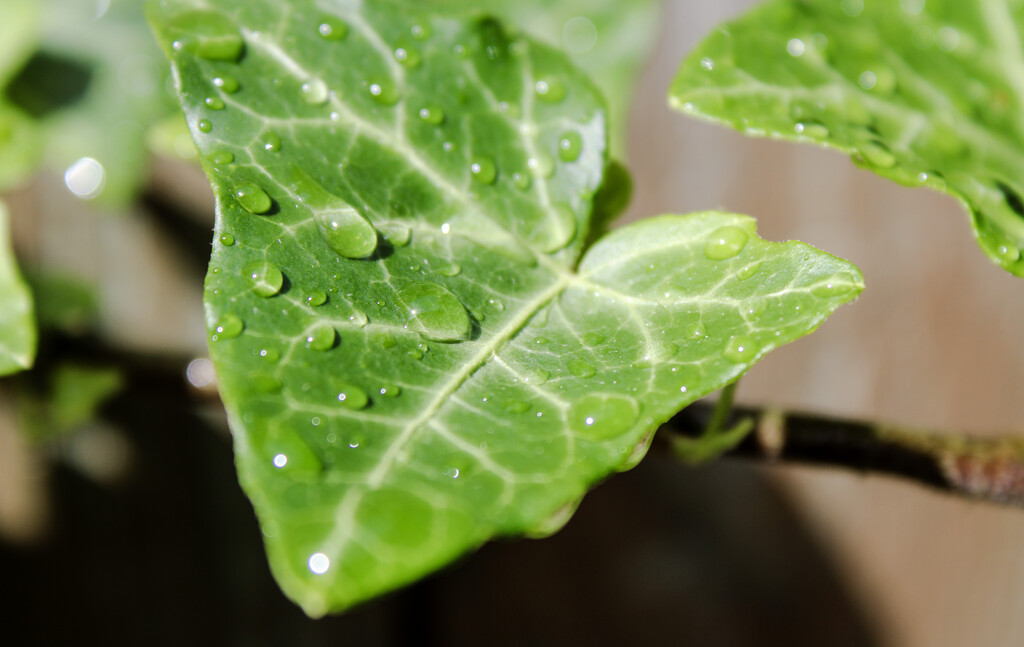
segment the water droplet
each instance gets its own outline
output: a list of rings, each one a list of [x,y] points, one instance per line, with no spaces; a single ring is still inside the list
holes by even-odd
[[[399,396],[401,392],[401,388],[396,385],[390,384],[384,384],[379,387],[378,392],[382,397],[391,399]]]
[[[210,121],[206,119],[199,119],[197,126],[200,131],[204,133],[208,133],[211,132],[213,127]]]
[[[410,227],[401,224],[391,223],[385,223],[380,226],[380,229],[385,238],[395,247],[404,247],[410,243],[412,232]]]
[[[870,90],[874,88],[877,82],[877,75],[872,71],[868,70],[861,73],[858,79],[858,81],[861,87],[866,90]]]
[[[828,277],[822,282],[812,287],[811,292],[816,296],[825,298],[841,296],[856,291],[858,283],[851,275],[844,273],[839,273]]]
[[[238,336],[242,331],[244,326],[242,320],[237,316],[230,314],[225,314],[217,320],[211,340],[215,341],[234,338]]]
[[[527,160],[527,166],[535,177],[549,178],[553,175],[555,168],[554,160],[548,155],[544,153],[538,153]]]
[[[534,88],[536,94],[541,100],[551,103],[556,103],[563,100],[566,93],[566,89],[562,80],[556,77],[546,77],[536,81]]]
[[[271,376],[262,374],[257,374],[249,377],[250,383],[259,393],[270,394],[280,392],[282,388],[281,382],[277,379]]]
[[[414,283],[400,290],[398,296],[410,314],[409,327],[425,337],[438,341],[460,341],[468,338],[472,330],[472,324],[467,310],[454,294],[441,285],[429,283]]]
[[[701,65],[703,69],[708,70],[708,71],[713,70],[714,66],[714,60],[709,57],[704,57],[701,61]]]
[[[77,196],[84,199],[90,199],[99,195],[105,184],[105,169],[98,161],[92,158],[85,157],[78,160],[68,167],[64,175],[65,183],[69,190]]]
[[[576,132],[571,131],[563,134],[560,138],[558,144],[558,154],[561,160],[567,162],[571,162],[575,161],[579,158],[582,151],[582,138],[580,134]]]
[[[597,28],[591,20],[583,16],[577,16],[570,19],[564,24],[562,32],[563,42],[567,50],[574,53],[583,53],[591,50],[597,42],[598,34]]]
[[[262,297],[267,298],[274,296],[279,292],[283,284],[283,275],[277,267],[267,261],[262,261],[247,265],[243,270],[243,275],[246,279],[256,294]]]
[[[317,290],[308,293],[305,299],[306,304],[314,307],[322,305],[327,301],[327,295],[322,291]]]
[[[537,386],[544,384],[550,378],[550,374],[548,371],[541,369],[536,369],[527,371],[524,381],[529,384]]]
[[[724,260],[734,257],[740,253],[746,245],[749,239],[749,235],[745,230],[733,225],[727,225],[717,229],[709,236],[704,249],[705,255],[711,260]]]
[[[526,240],[541,251],[549,253],[555,252],[563,248],[571,242],[575,236],[577,228],[576,218],[571,208],[563,204],[555,204],[549,209],[544,222],[531,226],[526,233]]]
[[[254,214],[264,214],[270,211],[273,205],[272,201],[268,194],[260,187],[252,183],[244,183],[235,187],[233,194],[240,205],[247,211]]]
[[[462,269],[460,265],[456,263],[445,261],[440,261],[435,265],[434,270],[437,274],[448,277],[453,277],[458,275],[461,273]]]
[[[505,404],[504,409],[511,413],[525,413],[530,409],[530,405],[526,402],[521,400],[511,400]]]
[[[703,323],[697,323],[690,329],[688,334],[689,338],[695,340],[699,340],[707,338],[708,334],[706,328]]]
[[[633,365],[638,368],[651,368],[656,367],[668,362],[678,353],[679,349],[675,343],[661,341],[663,342],[652,342],[643,357]]]
[[[412,68],[418,67],[422,59],[419,51],[411,47],[397,47],[394,51],[394,58],[405,67]]]
[[[465,58],[468,54],[467,48],[461,44],[457,44],[453,46],[452,53],[458,58]]]
[[[264,360],[272,363],[276,363],[280,359],[280,355],[279,351],[273,348],[265,348],[257,350],[257,354],[260,358]]]
[[[631,429],[639,417],[639,406],[636,400],[631,397],[612,394],[591,393],[577,399],[570,405],[568,416],[570,429],[575,433],[588,439],[597,441],[606,440],[620,435]]]
[[[441,107],[434,105],[430,105],[421,108],[418,112],[419,117],[425,122],[432,125],[438,125],[444,122],[445,114]]]
[[[233,153],[229,151],[217,151],[210,154],[208,160],[215,165],[225,165],[233,163],[235,158]]]
[[[310,79],[301,85],[302,98],[308,103],[314,105],[320,105],[326,102],[329,97],[329,89],[325,82],[320,79]]]
[[[362,389],[354,385],[348,384],[339,384],[337,399],[344,408],[356,410],[365,408],[369,402],[369,398],[366,392]]]
[[[786,47],[787,51],[791,56],[798,57],[802,56],[805,50],[805,43],[800,39],[794,38],[789,40]]]
[[[213,110],[222,110],[226,107],[224,102],[220,97],[205,97],[204,104],[205,102],[206,106]]]
[[[219,238],[222,245],[227,246],[232,246],[235,242],[235,238],[232,234],[228,233],[223,233]]]
[[[173,46],[176,51],[187,51],[207,60],[213,60],[234,62],[239,60],[244,50],[244,41],[235,24],[225,15],[212,11],[186,11],[173,16],[164,25],[173,35],[181,34],[181,39],[174,42]]]
[[[400,94],[395,84],[388,79],[379,79],[369,82],[368,89],[373,99],[379,104],[389,106],[396,104],[400,98]]]
[[[305,339],[305,347],[310,350],[323,351],[328,350],[334,346],[337,336],[336,330],[330,324],[319,324],[307,333]]]
[[[422,40],[427,38],[430,34],[430,29],[428,25],[413,25],[410,29],[410,33],[413,38],[417,40]]]
[[[754,340],[750,337],[741,335],[733,337],[729,340],[723,353],[724,357],[729,360],[738,363],[744,363],[753,359],[757,354],[760,348],[756,346]]]
[[[822,124],[813,122],[804,122],[795,124],[794,130],[799,134],[803,134],[809,137],[821,139],[828,137],[830,133],[829,129]]]
[[[605,335],[594,332],[587,332],[582,337],[582,341],[584,345],[591,347],[602,344],[607,339]]]
[[[497,176],[497,171],[494,162],[490,158],[484,157],[474,157],[469,168],[474,179],[479,182],[485,184],[493,184]]]
[[[512,174],[512,182],[519,190],[527,190],[531,185],[531,179],[529,175],[525,173],[516,172]]]
[[[232,94],[238,91],[239,87],[239,82],[233,77],[229,75],[214,77],[213,82],[214,86],[229,94]]]
[[[274,456],[272,460],[274,467],[279,468],[283,468],[287,465],[288,459],[286,455],[278,453]]]
[[[570,373],[576,377],[585,378],[590,378],[596,374],[596,370],[594,366],[585,361],[578,359],[573,359],[568,362],[567,367]]]
[[[320,19],[318,26],[318,32],[324,39],[331,40],[340,40],[344,39],[348,32],[348,24],[336,17],[330,16],[325,16]]]
[[[281,148],[281,138],[276,132],[270,131],[263,135],[260,141],[265,151],[272,152],[278,152]]]
[[[871,164],[881,168],[889,168],[895,165],[896,159],[886,146],[880,142],[868,141],[860,145],[858,149],[863,159]]]
[[[742,280],[746,280],[751,278],[757,274],[762,266],[762,262],[758,261],[742,268],[737,273],[737,277]]]
[[[329,247],[346,258],[365,258],[376,250],[378,239],[377,232],[369,221],[353,207],[340,198],[329,192],[306,172],[298,167],[292,167],[290,177],[290,186],[302,202],[312,209],[320,233]]]

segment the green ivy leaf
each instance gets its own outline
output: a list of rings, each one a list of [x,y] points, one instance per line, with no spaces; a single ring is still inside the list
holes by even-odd
[[[532,36],[565,50],[572,60],[597,83],[609,103],[613,156],[624,157],[629,109],[633,100],[635,87],[643,65],[655,41],[660,0],[495,0],[485,3],[474,0],[429,0],[437,5],[481,10],[493,13],[524,30]]]
[[[498,22],[421,12],[384,3],[337,2],[327,15],[310,0],[190,3],[166,0],[151,5],[154,26],[171,59],[186,115],[217,197],[216,244],[205,290],[212,357],[235,438],[239,475],[261,522],[273,571],[282,588],[312,616],[336,611],[416,579],[496,535],[553,533],[591,485],[641,459],[658,425],[691,401],[735,379],[768,350],[808,333],[863,287],[856,267],[800,243],[770,244],[756,237],[752,218],[719,213],[655,218],[608,234],[579,260],[605,166],[605,109],[597,91],[563,54],[524,38],[510,39]]]
[[[0,200],[0,375],[8,375],[31,367],[34,361],[36,346],[36,332],[32,309],[32,299],[28,288],[19,274],[9,236],[9,218],[6,205]]]
[[[671,105],[687,113],[721,122],[750,134],[823,144],[852,154],[856,163],[907,186],[926,185],[958,197],[969,209],[980,246],[996,262],[1015,275],[1024,276],[1024,147],[1024,44],[1021,37],[1024,9],[1006,2],[981,0],[919,1],[838,0],[818,1],[774,0],[717,29],[685,59],[670,92]]]

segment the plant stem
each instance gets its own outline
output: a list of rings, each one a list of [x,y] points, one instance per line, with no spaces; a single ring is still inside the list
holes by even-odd
[[[877,424],[747,407],[733,407],[733,420],[751,419],[755,421],[755,431],[722,455],[779,462],[794,462],[896,476],[954,494],[994,502],[1024,507],[1024,437],[973,438],[941,433],[896,428]],[[661,429],[673,436],[692,439],[701,437],[711,420],[717,419],[715,405],[696,403],[679,413]]]

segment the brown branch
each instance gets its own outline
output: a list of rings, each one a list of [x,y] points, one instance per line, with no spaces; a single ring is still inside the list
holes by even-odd
[[[896,476],[954,494],[994,502],[1024,507],[1024,437],[975,438],[894,428],[869,423],[743,407],[733,409],[733,423],[753,418],[755,430],[723,455],[775,462],[792,462]],[[713,414],[713,405],[698,402],[679,413],[662,428],[673,437],[691,440],[701,437]]]

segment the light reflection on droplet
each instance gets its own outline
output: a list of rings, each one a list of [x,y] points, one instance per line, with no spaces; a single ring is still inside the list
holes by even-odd
[[[309,569],[313,574],[321,575],[327,572],[330,567],[330,560],[324,553],[315,553],[309,557],[308,564]]]
[[[105,183],[105,169],[97,160],[87,157],[83,157],[69,166],[64,175],[65,183],[69,190],[77,196],[84,199],[90,199],[96,197],[102,190]]]
[[[791,56],[797,57],[802,56],[805,50],[805,44],[801,39],[795,38],[788,41],[786,49]]]
[[[870,90],[875,87],[877,81],[877,77],[875,73],[871,71],[864,71],[859,77],[859,83],[863,89]]]
[[[274,466],[277,468],[282,468],[286,466],[288,461],[288,457],[284,454],[278,454],[274,456],[272,461]]]
[[[586,52],[592,49],[596,43],[598,35],[596,27],[590,19],[582,16],[577,16],[567,21],[564,26],[562,34],[564,43],[567,50],[576,53],[581,53]]]

